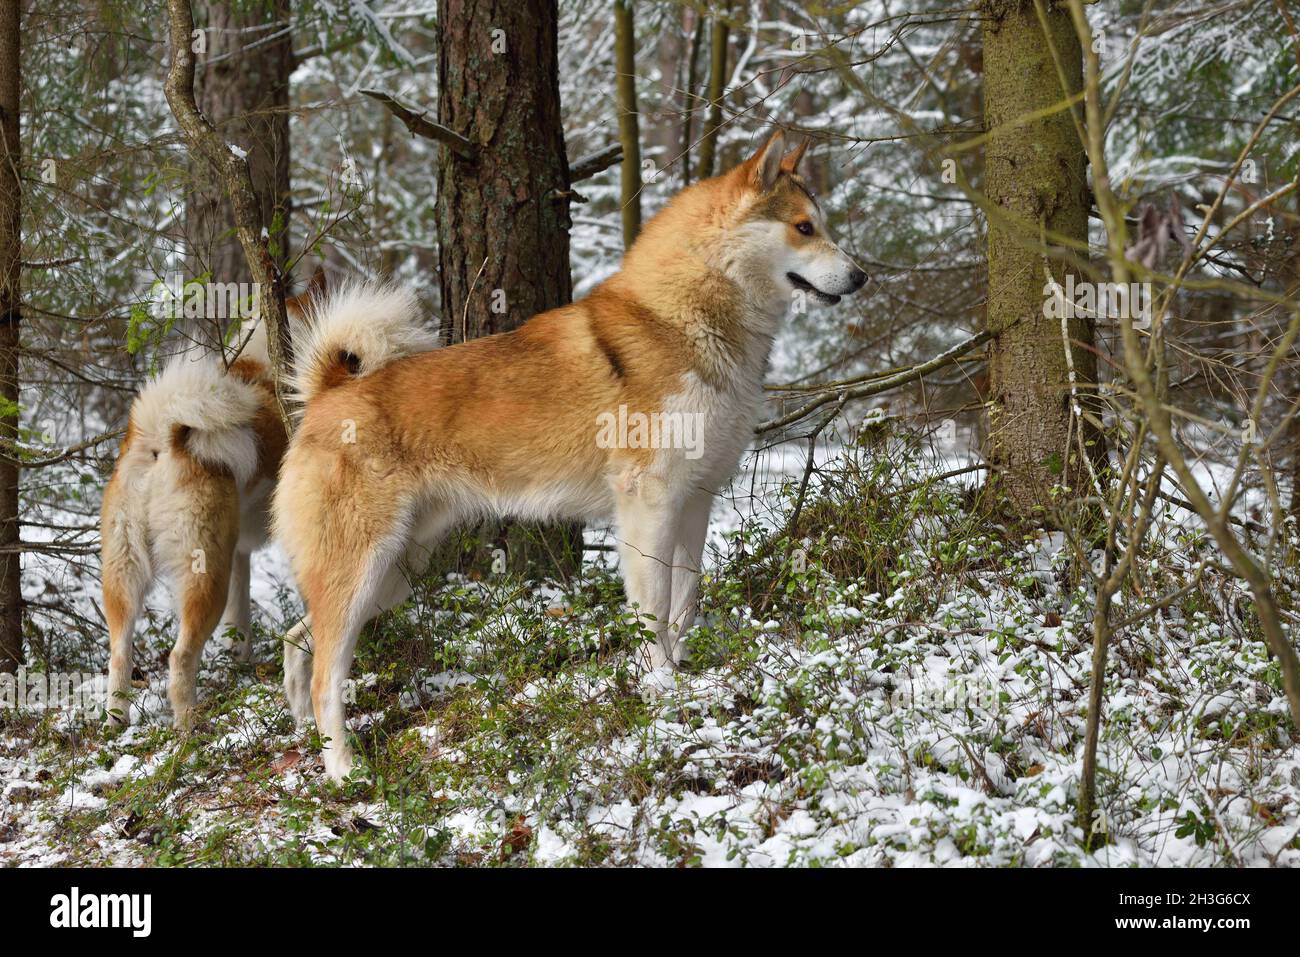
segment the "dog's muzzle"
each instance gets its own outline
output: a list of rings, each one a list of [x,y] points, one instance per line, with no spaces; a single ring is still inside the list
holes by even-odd
[[[828,305],[838,303],[843,295],[847,295],[855,292],[863,286],[868,278],[866,273],[854,266],[848,276],[848,288],[836,293],[827,291],[819,288],[795,272],[787,272],[786,277],[795,289],[807,292],[820,302]]]

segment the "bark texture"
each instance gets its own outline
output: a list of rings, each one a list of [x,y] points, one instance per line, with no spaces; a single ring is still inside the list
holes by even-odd
[[[557,42],[558,13],[555,0],[439,0],[438,122],[469,139],[475,146],[470,157],[443,149],[438,178],[439,269],[443,326],[453,343],[515,328],[534,314],[570,302],[572,291],[569,267],[569,172],[560,115]]]
[[[1067,108],[1021,122],[1025,116],[1057,107],[1082,88],[1082,51],[1067,10],[1045,5],[1046,30],[1028,0],[989,0],[983,8],[984,123],[989,133],[985,161],[985,189],[989,205],[987,324],[996,336],[990,347],[989,446],[1011,502],[1029,518],[1036,507],[1049,504],[1052,485],[1064,484],[1080,492],[1087,487],[1086,469],[1072,427],[1067,359],[1059,320],[1043,316],[1045,276],[1039,230],[1046,229],[1049,245],[1061,238],[1086,241],[1088,198],[1085,151]],[[1072,351],[1077,381],[1089,388],[1096,380],[1095,354],[1076,345]],[[1091,319],[1069,321],[1069,337],[1090,346],[1094,343]],[[1061,262],[1048,260],[1053,277],[1064,285],[1066,270]],[[1093,455],[1099,451],[1099,437],[1090,430],[1084,436]],[[1061,63],[1060,72],[1053,57],[1053,47]]]

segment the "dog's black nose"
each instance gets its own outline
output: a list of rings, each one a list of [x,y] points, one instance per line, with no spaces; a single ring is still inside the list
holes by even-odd
[[[866,273],[859,269],[853,268],[850,273],[849,278],[851,284],[854,290],[860,289],[866,281],[868,277]]]

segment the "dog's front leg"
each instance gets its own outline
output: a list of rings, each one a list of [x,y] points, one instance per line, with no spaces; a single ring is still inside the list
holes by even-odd
[[[676,643],[676,663],[680,661],[684,635],[693,625],[697,611],[698,585],[713,496],[711,491],[697,491],[687,502],[682,510],[678,524],[678,534],[673,556],[670,628]]]
[[[617,507],[618,542],[626,593],[630,604],[646,617],[656,639],[643,660],[651,669],[675,664],[679,657],[675,635],[670,629],[673,554],[677,541],[678,518],[675,504],[670,502],[659,483],[642,476],[629,490],[620,492]]]

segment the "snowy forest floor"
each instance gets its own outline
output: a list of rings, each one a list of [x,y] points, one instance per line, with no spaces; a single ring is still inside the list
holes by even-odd
[[[1199,583],[1168,608],[1117,633],[1110,658],[1098,780],[1108,842],[1088,853],[1075,819],[1090,666],[1092,593],[1078,553],[1062,535],[1022,532],[956,483],[927,480],[911,461],[847,453],[795,511],[797,481],[784,489],[786,521],[764,531],[730,534],[705,575],[702,609],[684,672],[646,683],[630,665],[628,650],[644,637],[622,606],[618,575],[597,565],[566,585],[429,577],[407,605],[367,628],[359,648],[350,725],[358,751],[358,774],[341,788],[325,779],[312,734],[294,729],[281,692],[278,635],[297,611],[291,591],[280,590],[280,615],[261,615],[252,665],[241,667],[210,641],[200,675],[201,719],[188,735],[170,730],[164,679],[174,621],[158,613],[136,643],[143,680],[128,731],[107,732],[95,712],[53,708],[0,712],[0,864],[634,865],[1099,866],[1300,864],[1300,756],[1275,663],[1267,659],[1248,594],[1206,564]],[[1155,546],[1122,597],[1117,616],[1189,583],[1215,552],[1183,514],[1165,514],[1157,523]],[[1274,571],[1283,608],[1294,617],[1298,579],[1294,559]]]

